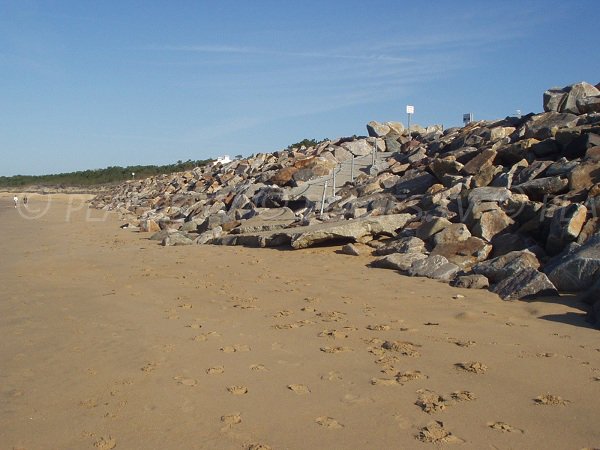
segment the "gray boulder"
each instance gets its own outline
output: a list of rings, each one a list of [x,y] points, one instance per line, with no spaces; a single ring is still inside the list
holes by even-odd
[[[466,275],[457,277],[453,284],[454,287],[474,289],[484,289],[489,287],[489,280],[485,276],[476,274],[474,275]]]
[[[394,214],[390,215],[361,218],[347,221],[335,222],[300,228],[297,232],[291,235],[291,244],[294,249],[306,248],[318,244],[329,241],[333,242],[338,241],[357,241],[366,236],[386,235],[390,236],[394,235],[396,230],[403,228],[414,217],[410,214]]]
[[[580,204],[572,204],[565,207],[559,208],[555,211],[550,225],[550,229],[546,244],[546,250],[549,254],[554,255],[560,253],[567,244],[576,240],[580,233],[585,223],[587,212],[587,208]]]
[[[374,255],[381,256],[396,253],[425,253],[425,242],[417,237],[402,237],[402,238],[389,241],[375,250]]]
[[[409,276],[414,276],[425,277],[448,282],[451,281],[460,270],[458,266],[448,261],[448,259],[440,255],[430,255],[424,259],[414,262],[408,271]]]
[[[371,264],[372,267],[390,269],[405,272],[409,270],[415,262],[428,258],[427,255],[420,253],[393,253],[374,260]]]
[[[516,273],[529,268],[538,269],[540,264],[535,254],[527,250],[522,251],[514,251],[478,264],[473,267],[473,273],[483,275],[493,282],[496,283],[515,274]]]
[[[529,267],[514,273],[500,281],[492,287],[491,291],[496,293],[504,300],[511,300],[531,298],[547,296],[554,296],[558,295],[556,288],[545,274],[533,268]]]
[[[582,245],[565,252],[549,262],[545,267],[544,270],[550,280],[560,291],[571,292],[583,291],[589,289],[600,277],[600,234],[595,234]]]

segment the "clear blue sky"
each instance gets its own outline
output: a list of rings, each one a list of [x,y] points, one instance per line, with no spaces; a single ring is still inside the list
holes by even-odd
[[[579,81],[600,82],[600,54],[597,32],[600,21],[599,0],[555,1],[334,1],[321,0],[173,1],[66,1],[0,0],[0,175],[55,173],[114,165],[171,163],[180,160],[274,151],[305,138],[332,138],[364,133],[367,121],[405,121],[405,104],[415,104],[414,123],[459,125],[464,112],[473,112],[476,119],[492,119],[541,110],[543,90]]]

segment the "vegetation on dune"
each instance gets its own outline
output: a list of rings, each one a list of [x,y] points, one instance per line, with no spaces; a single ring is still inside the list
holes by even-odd
[[[17,175],[8,177],[4,176],[0,176],[0,187],[17,187],[34,185],[45,186],[88,186],[121,182],[133,178],[132,173],[134,173],[136,179],[147,177],[160,174],[166,174],[193,169],[195,167],[206,165],[212,160],[194,160],[180,161],[173,164],[157,166],[158,165],[140,165],[123,167],[117,166],[113,166],[102,169],[97,169],[65,173],[45,175]]]
[[[309,147],[313,147],[329,139],[326,138],[318,141],[319,140],[313,139],[308,139],[306,138],[296,143],[292,144],[287,147],[287,150],[291,150],[293,148],[300,148],[303,146],[308,148]]]

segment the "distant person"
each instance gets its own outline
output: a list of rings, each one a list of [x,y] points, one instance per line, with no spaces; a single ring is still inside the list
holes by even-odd
[[[13,198],[14,203],[14,207],[17,208],[18,204],[19,201],[18,196],[15,195]]]
[[[23,199],[23,204],[26,205],[28,204],[28,197],[25,195]]]

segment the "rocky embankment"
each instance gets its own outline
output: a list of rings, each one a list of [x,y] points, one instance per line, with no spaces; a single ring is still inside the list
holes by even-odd
[[[550,89],[543,94],[544,113],[491,121],[478,121],[461,128],[411,127],[410,133],[399,123],[368,123],[369,137],[344,138],[320,143],[315,146],[259,155],[229,163],[197,168],[191,171],[125,183],[91,201],[94,207],[123,212],[131,218],[129,225],[138,227],[165,245],[206,244],[264,246],[287,246],[296,249],[324,243],[359,242],[369,245],[377,257],[372,266],[397,270],[412,276],[425,276],[469,288],[488,288],[504,299],[521,299],[567,292],[585,292],[584,298],[590,305],[590,320],[600,324],[600,115],[600,87],[581,82],[561,89]],[[358,252],[351,244],[343,249],[350,254]],[[357,163],[369,161],[365,168]],[[333,187],[333,172],[338,175]]]

